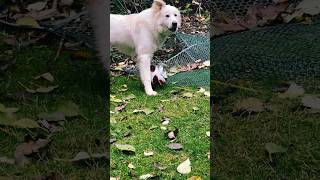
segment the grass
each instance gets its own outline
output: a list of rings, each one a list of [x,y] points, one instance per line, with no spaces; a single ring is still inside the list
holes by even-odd
[[[0,46],[3,51],[12,50],[12,58],[16,58],[16,64],[0,75],[0,102],[6,106],[20,108],[16,115],[20,118],[27,118],[36,119],[38,113],[54,111],[58,103],[63,100],[70,100],[77,104],[87,119],[79,117],[67,119],[63,125],[63,132],[49,133],[41,129],[36,130],[11,128],[6,126],[0,126],[0,157],[6,156],[13,159],[16,147],[23,142],[26,136],[49,138],[51,141],[46,154],[35,157],[29,165],[23,167],[2,163],[0,167],[0,177],[10,177],[14,179],[33,179],[40,176],[47,176],[51,173],[61,174],[64,179],[103,179],[108,175],[107,169],[108,163],[102,160],[87,164],[72,163],[58,160],[62,159],[72,159],[78,152],[83,151],[90,153],[102,153],[107,142],[108,120],[105,112],[108,111],[105,100],[105,81],[98,61],[91,57],[82,59],[74,60],[72,52],[62,51],[59,57],[50,71],[47,63],[52,61],[58,47],[58,42],[54,42],[51,46],[36,44],[24,47],[18,52],[0,41]],[[200,176],[204,179],[209,179],[209,162],[207,153],[209,152],[209,138],[205,135],[209,128],[209,98],[196,93],[195,97],[188,99],[181,97],[181,93],[175,96],[170,92],[179,88],[169,85],[157,91],[162,95],[155,97],[146,97],[139,79],[132,79],[128,81],[128,77],[117,77],[112,79],[112,93],[121,98],[133,93],[137,98],[130,100],[124,112],[114,115],[118,123],[111,126],[112,137],[117,139],[117,143],[126,143],[134,145],[136,149],[136,155],[127,155],[111,147],[111,176],[120,176],[122,180],[134,178],[129,174],[128,161],[136,166],[135,173],[137,177],[144,174],[155,172],[162,179],[185,179],[192,176]],[[177,141],[185,147],[180,151],[171,150],[165,146],[169,143],[164,131],[158,127],[152,130],[148,129],[154,125],[161,126],[161,119],[164,115],[171,119],[168,129],[176,127],[179,131]],[[23,86],[31,87],[36,84],[45,86],[54,85],[60,85],[54,92],[40,94],[27,94]],[[191,161],[192,171],[189,175],[180,175],[176,170],[177,166],[188,157]],[[53,83],[42,80],[35,80],[34,77],[49,71],[55,78]],[[132,114],[133,110],[146,107],[156,110],[151,115],[138,114]],[[152,165],[155,161],[168,168],[164,170],[158,170]],[[152,150],[155,154],[150,157],[143,157],[143,150]],[[129,91],[117,92],[123,84],[127,84]],[[157,108],[161,103],[164,107],[164,112],[158,112]],[[129,129],[132,136],[122,137]],[[196,92],[196,88],[189,87],[187,91]],[[198,107],[199,111],[193,112],[193,107]],[[119,104],[112,104],[111,109],[112,110]],[[160,102],[165,99],[171,99],[167,102]]]
[[[136,149],[136,153],[132,155],[125,154],[112,145],[111,148],[111,176],[123,179],[133,179],[145,174],[154,172],[158,175],[159,179],[186,179],[192,176],[199,176],[205,179],[209,179],[209,169],[210,167],[208,158],[209,146],[209,139],[205,133],[210,130],[209,117],[209,98],[205,97],[199,93],[193,93],[197,96],[187,99],[182,97],[180,92],[177,96],[171,93],[182,88],[168,85],[157,90],[160,95],[156,97],[148,97],[144,95],[143,88],[138,79],[132,80],[123,77],[121,78],[115,78],[112,82],[111,95],[116,95],[116,98],[122,98],[131,94],[135,94],[135,99],[130,100],[124,111],[111,115],[117,122],[111,125],[111,137],[117,139],[116,143],[133,145]],[[176,142],[180,143],[184,146],[182,150],[178,151],[172,150],[166,146],[170,143],[166,133],[171,129],[179,129]],[[187,175],[181,175],[176,171],[177,166],[188,158],[190,158],[192,169],[191,173]],[[138,114],[133,114],[134,109],[143,109],[147,108],[155,110],[152,114],[146,115],[142,113]],[[170,123],[166,126],[168,130],[160,130],[162,117],[170,117]],[[159,163],[163,166],[168,167],[164,170],[160,170],[154,167],[154,163]],[[144,157],[144,151],[153,151],[155,155],[148,157]],[[120,92],[119,91],[125,83],[128,87],[128,91]],[[194,92],[198,90],[195,88],[188,88],[182,91]],[[132,172],[128,167],[129,162],[136,167]],[[120,105],[119,103],[111,103],[111,110]],[[158,107],[163,105],[164,111],[159,113]],[[194,112],[192,107],[199,107],[198,111]],[[157,126],[156,128],[149,130],[152,126]],[[130,136],[123,136],[129,132]],[[161,100],[170,100],[163,102]]]
[[[51,140],[47,154],[40,159],[36,157],[31,164],[23,167],[12,165],[1,164],[0,169],[0,176],[11,177],[14,179],[34,179],[39,176],[45,176],[51,173],[58,173],[63,175],[64,179],[103,179],[107,174],[107,161],[97,161],[88,165],[59,161],[54,159],[72,159],[78,152],[83,151],[90,153],[104,152],[104,144],[107,140],[106,133],[108,130],[106,112],[107,107],[104,99],[106,83],[98,61],[93,58],[86,59],[82,61],[71,60],[71,52],[62,52],[50,72],[54,76],[55,80],[53,83],[49,83],[44,80],[34,80],[35,76],[48,72],[47,62],[52,61],[55,55],[59,44],[55,43],[49,46],[37,44],[22,48],[19,52],[0,41],[1,52],[8,50],[12,50],[13,55],[12,59],[16,57],[16,64],[8,69],[6,72],[2,72],[0,78],[0,102],[8,107],[15,107],[20,108],[16,115],[21,118],[25,117],[35,119],[38,113],[51,111],[55,109],[57,104],[63,100],[70,100],[77,104],[87,119],[79,117],[68,119],[63,125],[63,131],[54,133],[49,133],[43,130],[19,129],[1,126],[0,135],[0,156],[14,157],[15,148],[20,144],[24,142],[24,137],[27,135],[34,137],[44,137]],[[48,85],[59,85],[59,88],[52,92],[47,94],[27,94],[21,84],[29,87],[35,84]]]
[[[242,85],[261,91],[262,93],[256,94],[243,90],[238,90],[224,86],[218,85],[215,87],[214,99],[216,100],[217,112],[216,125],[214,129],[215,133],[215,142],[214,146],[216,154],[216,170],[215,168],[216,179],[318,179],[320,170],[320,146],[319,142],[320,132],[319,114],[309,114],[301,107],[299,98],[289,99],[280,99],[276,93],[271,93],[273,86],[279,84],[279,82],[270,80],[257,82],[247,81],[242,81]],[[272,106],[273,111],[246,115],[231,115],[235,101],[249,97],[256,97],[266,102]],[[272,142],[282,146],[288,150],[285,153],[272,156],[273,162],[270,161],[265,148],[265,143]],[[319,94],[319,87],[311,88],[305,87],[307,94]]]

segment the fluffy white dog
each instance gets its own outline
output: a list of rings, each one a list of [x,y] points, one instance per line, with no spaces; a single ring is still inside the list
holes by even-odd
[[[151,84],[152,78],[150,67],[154,52],[160,48],[170,34],[176,32],[181,26],[181,15],[179,11],[176,7],[168,5],[162,0],[154,0],[151,7],[137,14],[123,15],[110,14],[110,43],[121,52],[128,55],[137,57],[137,63],[138,63],[141,80],[144,86],[145,91],[147,95],[157,95],[157,92],[154,91]]]

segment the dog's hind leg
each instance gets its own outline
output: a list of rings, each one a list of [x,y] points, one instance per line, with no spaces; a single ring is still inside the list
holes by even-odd
[[[143,55],[138,55],[138,60],[140,76],[142,83],[143,83],[146,94],[150,96],[154,96],[157,95],[157,92],[152,89],[151,80],[152,80],[151,77],[150,65],[151,65],[152,54],[141,54]]]

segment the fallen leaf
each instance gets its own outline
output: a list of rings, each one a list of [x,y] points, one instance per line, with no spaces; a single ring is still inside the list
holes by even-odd
[[[193,107],[193,109],[192,107],[193,111],[198,111],[200,109],[197,107]]]
[[[80,152],[78,153],[77,153],[75,157],[70,161],[75,162],[82,160],[90,159],[90,157],[88,153],[86,152]]]
[[[180,72],[179,71],[177,68],[177,67],[172,67],[169,69],[168,76],[172,76]]]
[[[185,92],[187,93],[183,93],[182,96],[185,98],[192,98],[193,96],[193,94],[189,92]]]
[[[135,152],[135,150],[134,146],[127,144],[115,144],[115,147],[120,150],[126,152]]]
[[[128,101],[136,98],[134,94],[131,94],[127,96],[122,99],[124,101]]]
[[[161,126],[160,129],[164,131],[168,130],[167,129],[165,126]]]
[[[110,95],[110,101],[112,102],[119,103],[123,102],[121,99],[117,99],[116,96],[112,95]]]
[[[304,13],[303,11],[299,10],[297,11],[295,11],[291,14],[287,14],[285,13],[281,15],[283,20],[284,20],[285,23],[288,23],[295,19],[299,19],[299,18],[303,17]]]
[[[29,11],[39,11],[43,10],[46,6],[47,5],[47,1],[39,1],[28,5],[26,9]]]
[[[36,20],[34,18],[30,17],[23,17],[18,19],[17,18],[16,24],[23,26],[31,26],[29,27],[39,28],[40,26]]]
[[[16,147],[15,154],[14,159],[15,157],[15,163],[18,165],[24,165],[30,162],[29,157],[31,155],[34,153],[38,153],[39,152],[49,144],[49,141],[45,139],[39,139],[36,141],[31,141],[24,143],[21,144]]]
[[[63,112],[64,113],[66,117],[72,117],[79,116],[80,114],[80,110],[78,106],[78,105],[71,101],[65,101],[61,102],[58,106],[57,109],[59,112]]]
[[[156,162],[152,165],[154,165],[154,167],[160,170],[164,170],[168,168],[166,166],[162,166],[159,162]]]
[[[4,106],[4,105],[0,103],[0,112],[5,113],[15,113],[20,109],[16,108],[8,108]]]
[[[154,153],[151,151],[144,151],[144,156],[153,156]]]
[[[177,167],[177,171],[181,174],[189,174],[191,171],[191,163],[189,158],[183,162]]]
[[[168,138],[171,140],[176,139],[176,135],[175,135],[174,131],[170,131],[168,134]]]
[[[9,164],[13,165],[15,162],[15,160],[4,156],[5,157],[0,157],[0,163]],[[1,176],[0,178],[1,180]]]
[[[5,113],[14,113],[18,112],[19,109],[17,108],[6,108],[4,112]]]
[[[130,169],[135,169],[136,168],[133,164],[129,163],[128,166]]]
[[[259,15],[261,16],[264,22],[267,22],[271,20],[275,20],[279,15],[279,14],[283,12],[287,9],[288,5],[288,3],[282,3],[280,4],[264,6],[258,6],[258,9],[260,13]]]
[[[63,130],[63,128],[50,123],[46,120],[39,120],[38,122],[41,126],[45,128],[51,132],[58,132]]]
[[[49,122],[56,121],[63,121],[67,120],[65,118],[65,114],[63,112],[57,111],[56,112],[48,113],[39,113],[38,116],[39,119],[45,120]]]
[[[159,126],[153,125],[148,129],[151,130],[152,130],[158,127]]]
[[[204,93],[206,91],[203,87],[199,87],[201,88],[196,92],[199,93]]]
[[[54,80],[54,78],[51,73],[47,72],[48,73],[45,73],[41,75],[35,77],[35,79],[43,78],[51,82],[55,81]]]
[[[189,180],[202,180],[202,178],[198,176],[193,176],[189,178],[187,179]]]
[[[95,153],[90,155],[86,152],[79,152],[79,154],[78,152],[74,158],[69,161],[74,162],[79,162],[89,160],[96,160],[105,158],[108,156],[104,153]]]
[[[142,112],[146,114],[147,115],[148,115],[154,112],[154,110],[146,108],[144,109],[138,109],[140,110],[137,109],[132,112],[135,113],[141,113]]]
[[[244,26],[242,26],[240,20],[236,19],[233,19],[225,18],[224,17],[223,22],[213,22],[212,25],[216,28],[223,31],[228,32],[235,32],[242,31],[248,29]]]
[[[168,143],[168,148],[172,149],[173,150],[179,150],[183,149],[183,145],[182,145],[179,143],[170,143],[169,145]]]
[[[303,87],[298,85],[295,83],[291,83],[287,91],[279,95],[280,98],[293,98],[298,97],[304,94],[305,92],[304,88]]]
[[[210,92],[209,91],[205,91],[204,94],[205,96],[210,97]]]
[[[142,175],[138,178],[144,180],[146,179],[149,179],[157,176],[156,175],[155,173],[150,173],[148,174]]]
[[[237,112],[245,110],[246,111],[251,112],[255,112],[257,113],[265,111],[264,105],[262,101],[256,98],[246,98],[248,99],[239,100],[235,105],[234,113],[235,112]]]
[[[320,12],[320,0],[305,0],[301,1],[297,6],[296,9],[299,10],[300,10],[306,14],[311,15],[311,16],[318,15]]]
[[[110,123],[112,124],[116,124],[117,122],[115,118],[116,117],[110,117]]]
[[[31,119],[25,118],[23,119],[21,119],[12,123],[12,126],[19,128],[24,128],[29,129],[40,128],[39,124],[35,121]]]
[[[117,91],[121,92],[124,92],[128,90],[128,88],[126,84],[125,84],[120,87],[122,88]]]
[[[306,97],[302,97],[301,101],[304,107],[310,108],[310,112],[313,113],[320,113],[320,98],[313,96],[304,96]]]
[[[6,113],[0,113],[0,125],[9,126],[13,123],[12,122],[16,121],[16,118],[14,114]]]
[[[31,89],[27,88],[26,91],[30,93],[48,93],[59,87],[57,84],[56,86],[42,87],[40,87],[34,90],[35,89]]]
[[[162,125],[166,126],[167,125],[168,125],[170,121],[166,120],[162,122]]]
[[[270,155],[277,153],[282,153],[286,152],[286,149],[283,147],[279,145],[269,142],[270,143],[266,143],[265,146],[265,148],[269,155],[270,160],[272,163],[272,156]]]
[[[162,112],[166,111],[164,110],[164,106],[162,104],[158,106],[158,111],[162,113]]]
[[[203,65],[206,67],[210,67],[210,61],[209,60],[204,62],[203,61]]]

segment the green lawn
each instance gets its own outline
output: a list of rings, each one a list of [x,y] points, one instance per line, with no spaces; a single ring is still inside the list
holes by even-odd
[[[218,179],[318,179],[320,176],[320,145],[319,141],[320,137],[320,115],[307,113],[306,109],[300,106],[300,98],[286,99],[279,98],[277,93],[272,93],[272,88],[280,84],[279,81],[270,81],[257,82],[247,81],[240,81],[235,84],[245,87],[249,87],[261,92],[259,93],[253,93],[246,90],[241,90],[216,84],[213,97],[216,104],[216,112],[215,141],[214,146],[216,154],[216,166],[214,169]],[[232,110],[236,101],[243,98],[254,97],[259,99],[266,103],[273,110],[265,112],[248,114],[231,114]],[[271,162],[265,148],[265,143],[272,142],[287,149],[285,153],[274,154]],[[306,94],[319,94],[319,87],[313,86],[305,86]]]
[[[13,48],[0,41],[1,53],[7,50],[12,50],[12,58],[16,58],[16,64],[0,74],[0,102],[8,107],[16,107],[20,110],[16,113],[19,118],[30,118],[36,120],[38,113],[54,111],[58,103],[63,100],[69,100],[78,105],[83,114],[86,118],[77,117],[73,118],[68,118],[62,125],[63,130],[59,132],[51,133],[42,129],[21,129],[4,126],[0,126],[0,157],[5,156],[12,158],[14,157],[15,149],[18,145],[24,142],[24,137],[27,135],[35,138],[40,137],[49,139],[51,142],[47,148],[47,154],[40,156],[35,156],[31,164],[21,167],[20,166],[0,163],[0,177],[11,177],[14,179],[34,179],[39,176],[46,176],[52,173],[60,174],[66,179],[102,179],[107,175],[106,170],[107,165],[106,160],[96,161],[90,164],[82,164],[60,161],[57,159],[72,159],[78,152],[83,151],[90,153],[104,153],[104,145],[107,141],[106,133],[108,130],[106,112],[107,107],[103,96],[105,96],[105,85],[104,75],[97,60],[93,58],[81,60],[72,60],[71,53],[62,51],[50,72],[46,63],[53,60],[56,54],[58,47],[58,43],[54,43],[50,46],[38,44],[22,47],[19,53]],[[59,85],[59,87],[50,93],[31,94],[26,92],[23,86],[31,87],[37,85]],[[35,76],[48,72],[49,71],[55,79],[52,83],[45,80],[34,80]],[[0,54],[3,56],[9,56],[8,54]]]
[[[203,93],[197,93],[197,88],[185,88],[169,85],[157,89],[159,95],[155,97],[149,97],[144,95],[143,88],[139,80],[135,78],[117,77],[112,80],[111,95],[115,95],[119,99],[123,99],[131,94],[135,95],[135,99],[129,100],[127,105],[123,111],[112,114],[111,131],[111,138],[117,140],[111,147],[111,176],[123,179],[133,179],[145,174],[154,173],[161,179],[186,179],[192,176],[199,176],[203,179],[209,179],[209,172],[210,166],[208,157],[209,147],[209,138],[205,133],[210,130],[209,117],[210,119],[209,106],[209,98],[203,95]],[[174,142],[183,144],[183,149],[179,151],[170,149],[166,146],[171,142],[167,137],[168,131],[178,129],[177,140]],[[177,166],[189,157],[191,164],[191,173],[187,175],[181,175],[176,171]],[[116,148],[114,144],[126,144],[133,145],[136,150],[135,154],[126,154]],[[144,109],[146,108],[154,110],[154,112],[148,115],[143,113],[133,114],[134,109]],[[169,124],[165,126],[167,130],[161,129],[163,116],[170,118]],[[115,112],[115,108],[123,103],[119,103],[111,102],[111,111]],[[182,97],[185,92],[191,92],[195,97],[187,98]],[[152,151],[155,155],[146,157],[144,155],[144,151]],[[167,169],[160,170],[154,166],[154,163],[158,163]],[[124,83],[128,87],[128,91],[119,92],[123,87]],[[130,163],[136,167],[132,171],[127,165]],[[163,107],[161,113],[158,107]],[[199,110],[194,111],[194,108]]]
[[[30,164],[22,167],[16,165],[1,163],[0,170],[0,177],[10,177],[14,179],[33,179],[40,176],[48,176],[52,173],[62,175],[64,179],[105,179],[108,162],[104,159],[91,162],[79,163],[66,162],[66,160],[71,159],[79,152],[84,151],[90,153],[103,153],[107,142],[108,118],[105,112],[108,111],[105,100],[105,80],[98,61],[92,57],[86,58],[72,58],[74,53],[63,50],[50,70],[47,63],[54,59],[59,44],[54,41],[50,46],[38,44],[22,47],[19,52],[1,41],[0,45],[5,57],[16,58],[16,63],[7,70],[1,73],[0,80],[0,103],[8,107],[16,107],[20,109],[15,113],[18,118],[28,118],[36,120],[39,113],[55,111],[59,103],[64,100],[69,100],[78,105],[84,117],[67,118],[61,125],[62,131],[51,133],[43,129],[26,129],[16,128],[0,125],[0,157],[13,158],[17,146],[24,142],[25,137],[31,137],[35,139],[39,137],[47,139],[51,142],[43,153],[34,155]],[[111,175],[123,179],[132,179],[133,174],[129,174],[128,162],[132,163],[137,168],[133,171],[137,178],[141,175],[154,172],[162,179],[185,179],[192,176],[199,176],[203,179],[209,179],[209,138],[205,133],[210,130],[209,117],[209,98],[202,93],[196,93],[197,87],[189,87],[185,88],[167,85],[157,91],[160,95],[156,97],[146,97],[142,86],[138,78],[116,77],[111,80],[111,93],[118,98],[122,98],[130,94],[134,94],[136,98],[128,101],[128,105],[123,112],[112,115],[118,123],[112,124],[111,131],[112,138],[116,138],[116,143],[124,143],[134,145],[137,152],[133,155],[128,155],[116,149],[111,144]],[[178,129],[177,138],[175,142],[183,145],[183,149],[179,151],[169,149],[166,145],[170,143],[166,136],[166,132],[173,129]],[[40,93],[32,94],[26,92],[25,87],[31,88],[38,85],[45,86],[60,85],[57,89],[49,93]],[[187,158],[190,158],[192,170],[189,175],[180,175],[176,169],[179,164]],[[155,109],[151,115],[133,114],[132,110],[146,108]],[[33,79],[37,76],[50,71],[55,80],[51,82],[41,79]],[[171,119],[167,126],[167,130],[160,130],[161,120],[165,116]],[[154,156],[144,157],[143,150],[154,151]],[[195,95],[191,98],[181,97],[184,92],[190,92]],[[154,167],[155,161],[167,169],[161,170]],[[127,91],[119,92],[124,84],[128,86]],[[111,102],[111,111],[120,104]],[[158,106],[163,105],[164,112],[158,112]],[[123,135],[130,131],[130,135],[125,137]],[[153,126],[158,126],[153,129],[148,129]]]

